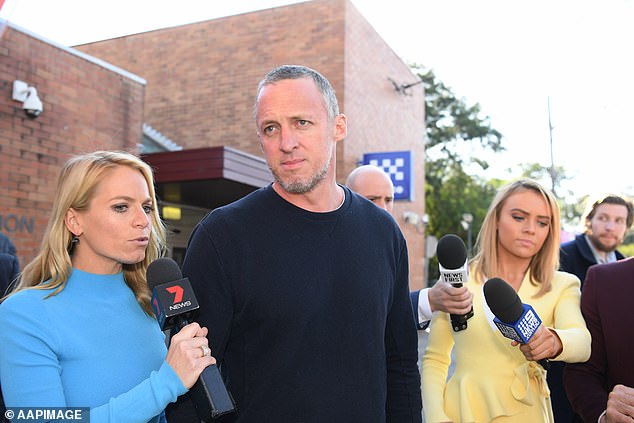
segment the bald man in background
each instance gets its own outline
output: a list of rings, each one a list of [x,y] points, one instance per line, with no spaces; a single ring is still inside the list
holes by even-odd
[[[392,214],[394,198],[394,186],[389,176],[381,168],[371,165],[363,165],[354,169],[347,177],[346,184],[349,188],[371,201],[376,205]]]
[[[438,281],[430,288],[425,288],[419,291],[410,292],[410,296],[417,324],[419,330],[426,329],[432,317],[433,312],[440,311],[452,314],[464,315],[471,310],[473,296],[466,287],[456,288],[445,282]],[[394,202],[394,187],[389,175],[380,168],[372,165],[363,165],[354,169],[349,175],[346,181],[346,186],[374,203],[374,204],[392,214]]]

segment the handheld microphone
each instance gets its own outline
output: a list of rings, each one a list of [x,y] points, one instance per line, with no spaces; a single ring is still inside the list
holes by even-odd
[[[149,265],[146,273],[148,286],[152,292],[152,298],[151,303],[161,330],[179,330],[192,320],[199,308],[194,292],[188,279],[183,277],[178,264],[170,258],[159,258]],[[217,366],[213,364],[204,369],[199,378],[190,390],[190,394],[198,416],[202,420],[207,422],[211,419],[235,410],[235,403],[225,386]]]
[[[525,344],[529,341],[542,323],[534,309],[529,305],[522,303],[519,297],[511,285],[499,278],[493,278],[485,282],[483,289],[486,301],[495,316],[494,323],[505,337],[516,341]],[[537,362],[547,371],[550,366],[547,359],[541,359]]]
[[[438,240],[437,249],[437,254],[441,279],[457,288],[461,287],[468,281],[468,266],[467,251],[464,243],[461,238],[453,234],[446,234]],[[461,315],[451,314],[450,317],[453,330],[458,331],[467,329],[467,320],[473,316],[473,307],[467,314]]]

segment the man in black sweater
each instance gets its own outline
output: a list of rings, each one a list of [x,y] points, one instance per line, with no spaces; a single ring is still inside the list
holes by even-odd
[[[199,322],[209,328],[210,344],[238,410],[221,421],[265,423],[351,423],[422,422],[422,406],[417,357],[417,335],[408,292],[408,258],[405,240],[392,216],[336,182],[336,145],[347,136],[346,116],[340,114],[332,86],[321,74],[304,66],[284,65],[269,72],[258,86],[255,108],[256,126],[260,144],[276,181],[236,202],[212,211],[193,229],[182,271],[190,280],[201,305]]]

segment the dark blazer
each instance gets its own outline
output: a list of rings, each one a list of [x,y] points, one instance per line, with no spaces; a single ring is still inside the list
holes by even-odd
[[[580,279],[582,289],[585,280],[587,269],[591,266],[597,264],[596,260],[588,243],[584,234],[579,234],[572,240],[562,244],[560,250],[560,270],[574,274]],[[615,252],[617,260],[621,260],[625,258],[617,249]]]
[[[6,253],[0,253],[0,299],[5,295],[7,289],[11,283],[19,273],[19,265],[18,258],[14,255]]]
[[[427,321],[421,324],[419,322],[419,307],[418,309],[419,298],[421,290],[415,291],[410,291],[410,299],[415,319],[417,330],[425,330],[429,325],[431,321]]]
[[[596,422],[600,414],[606,409],[609,393],[617,383],[634,388],[634,339],[631,335],[634,324],[634,315],[631,311],[634,297],[634,257],[618,262],[593,266],[589,268],[581,298],[581,309],[592,337],[592,350],[590,359],[585,363],[567,364],[564,373],[564,384],[573,409],[587,422]]]

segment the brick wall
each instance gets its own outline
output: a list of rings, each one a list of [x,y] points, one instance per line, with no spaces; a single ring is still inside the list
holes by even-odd
[[[55,180],[62,165],[71,155],[99,149],[118,149],[135,152],[142,138],[144,82],[141,78],[127,76],[123,73],[114,71],[26,31],[9,26],[0,40],[0,231],[11,238],[17,248],[21,267],[31,260],[38,251],[55,193]],[[43,113],[35,119],[28,118],[23,111],[21,102],[12,100],[13,82],[16,78],[36,87],[44,108]]]
[[[344,154],[340,155],[339,169],[343,178],[354,168],[364,153],[412,150],[414,162],[414,201],[395,201],[393,213],[407,239],[410,265],[410,287],[417,289],[423,287],[423,266],[424,236],[422,228],[406,224],[402,217],[405,210],[422,215],[424,211],[424,95],[422,85],[413,86],[405,96],[396,92],[390,79],[405,84],[419,80],[377,33],[353,5],[347,2],[345,48],[345,110],[349,123],[349,135],[343,144]]]
[[[76,48],[140,75],[147,80],[146,105],[146,122],[177,143],[187,148],[226,145],[261,156],[252,115],[252,110],[257,84],[264,74],[275,66],[292,62],[313,67],[324,74],[341,93],[343,83],[344,15],[335,11],[343,0],[330,0],[304,3],[164,29],[83,45]]]

